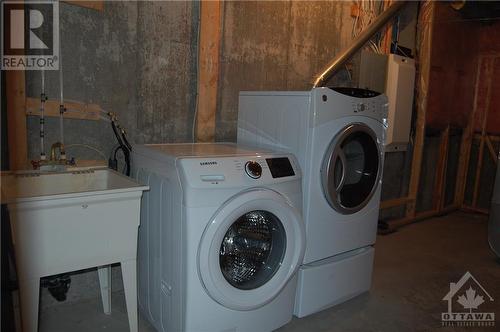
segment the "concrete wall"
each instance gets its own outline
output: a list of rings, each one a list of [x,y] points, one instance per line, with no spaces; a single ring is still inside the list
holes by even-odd
[[[251,90],[310,90],[313,76],[333,58],[340,50],[348,45],[351,40],[352,20],[350,16],[350,2],[335,1],[327,2],[302,2],[298,1],[262,2],[225,2],[223,9],[223,38],[221,52],[221,72],[219,86],[219,95],[217,115],[216,136],[217,141],[235,141],[238,100],[238,91]],[[343,72],[337,79],[341,80],[343,85],[350,84]]]
[[[191,141],[191,128],[195,107],[197,29],[199,2],[106,2],[104,12],[61,3],[60,15],[62,58],[64,78],[64,93],[66,99],[99,104],[105,110],[117,113],[121,124],[127,129],[131,142],[140,143]],[[87,144],[99,148],[107,157],[116,142],[108,122],[102,121],[87,121],[66,119],[64,123],[65,131],[65,144]],[[38,117],[28,117],[29,140],[29,158],[37,158],[39,154]],[[45,148],[48,153],[51,144],[59,140],[58,118],[47,118]],[[41,77],[40,71],[27,72],[27,96],[36,97],[40,96]],[[57,72],[46,72],[46,89],[48,98],[59,99],[59,81]],[[103,159],[92,150],[75,147],[68,149],[68,154],[77,158]]]
[[[103,12],[60,3],[61,40],[65,98],[101,105],[105,110],[117,113],[121,124],[127,129],[131,143],[183,142],[191,140],[191,129],[195,107],[196,85],[196,61],[199,2],[106,2]],[[65,144],[88,144],[101,150],[107,158],[116,142],[109,123],[105,121],[92,121],[64,119]],[[72,285],[68,294],[68,301],[98,296],[97,273],[93,270],[72,275]],[[40,151],[38,117],[28,117],[28,149],[30,159],[37,159]],[[59,140],[59,123],[57,118],[46,118],[46,154],[50,149],[50,145]],[[27,73],[27,96],[39,97],[41,89],[41,72],[31,71]],[[59,85],[58,72],[46,72],[46,91],[49,98],[59,99]],[[68,156],[84,159],[104,159],[97,152],[81,147],[68,147]],[[114,289],[119,291],[122,287],[120,271],[118,267],[113,269]],[[42,294],[42,307],[54,305],[56,301],[44,290]]]

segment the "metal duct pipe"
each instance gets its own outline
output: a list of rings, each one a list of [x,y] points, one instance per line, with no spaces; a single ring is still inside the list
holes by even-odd
[[[315,77],[313,87],[319,87],[324,85],[344,64],[352,56],[361,48],[390,20],[399,12],[407,2],[405,1],[396,1],[382,13],[355,39],[351,45],[336,56],[329,65],[325,68]]]

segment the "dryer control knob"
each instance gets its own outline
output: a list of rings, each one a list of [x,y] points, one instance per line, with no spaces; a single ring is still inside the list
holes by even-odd
[[[261,177],[262,173],[262,169],[261,165],[257,162],[253,161],[247,161],[245,165],[245,170],[248,176],[254,179],[257,179]]]
[[[360,103],[356,105],[355,111],[360,112],[364,112],[366,109],[366,105],[364,103]]]

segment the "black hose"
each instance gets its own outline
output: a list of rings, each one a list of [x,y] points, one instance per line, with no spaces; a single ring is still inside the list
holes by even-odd
[[[131,144],[128,141],[126,137],[125,131],[123,130],[122,129],[121,134],[122,138],[124,143],[130,152],[131,150],[132,152],[132,148]]]
[[[122,131],[121,136],[118,129],[114,121],[111,121],[111,125],[119,146],[115,149],[114,154],[114,160],[116,164],[116,154],[118,150],[122,150],[123,156],[124,154],[125,166],[124,173],[128,176],[130,176],[130,155],[131,147],[125,136],[125,135]]]
[[[130,176],[130,152],[127,148],[123,149],[125,161],[126,167],[125,166],[125,171],[124,173],[128,176]]]
[[[111,121],[111,125],[114,133],[119,145],[121,146],[124,145],[117,128],[114,121]]]

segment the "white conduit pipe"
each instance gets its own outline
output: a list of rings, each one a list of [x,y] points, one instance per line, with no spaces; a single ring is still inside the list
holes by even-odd
[[[41,89],[40,102],[41,100],[40,109],[40,122],[39,120],[40,126],[40,159],[42,160],[46,160],[46,158],[44,146],[44,134],[45,136],[44,127],[44,123],[45,119],[44,116],[45,102],[47,98],[46,99],[45,90],[45,72],[42,68],[41,75]]]
[[[61,39],[63,38],[60,38],[59,51],[59,72],[60,94],[59,121],[60,133],[60,143],[64,145],[64,128],[63,117],[65,110],[64,104],[63,83],[63,74],[62,51],[62,46]],[[63,160],[67,159],[66,158],[66,154],[62,152],[61,153],[60,158]]]

